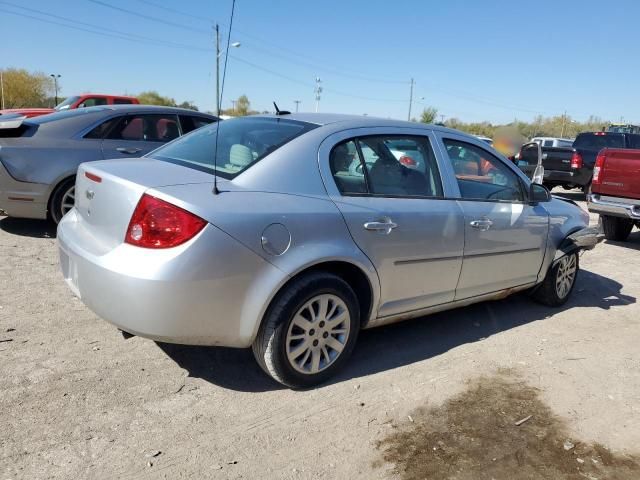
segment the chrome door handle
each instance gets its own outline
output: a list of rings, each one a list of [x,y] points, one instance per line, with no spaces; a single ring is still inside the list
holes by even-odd
[[[474,220],[470,222],[470,226],[474,228],[478,229],[481,231],[486,231],[490,229],[493,224],[491,220],[487,218],[485,218],[478,220]]]
[[[116,148],[116,150],[121,153],[126,154],[134,154],[139,152],[143,149],[140,148],[132,147],[120,147]]]
[[[385,234],[388,234],[399,225],[393,222],[389,218],[385,218],[380,221],[376,221],[366,222],[363,227],[367,230],[374,231]]]

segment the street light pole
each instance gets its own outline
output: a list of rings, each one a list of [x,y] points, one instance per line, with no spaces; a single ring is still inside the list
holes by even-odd
[[[314,90],[316,103],[315,106],[315,112],[317,113],[319,109],[319,103],[321,98],[322,88],[320,85],[321,81],[320,77],[316,77],[316,86]]]
[[[220,87],[219,83],[220,53],[220,43],[219,30],[219,26],[216,22],[215,28],[216,42],[216,116],[220,116],[220,93],[219,89]]]
[[[53,106],[57,106],[58,104],[58,79],[62,76],[58,74],[50,74],[50,77],[52,77],[54,81],[55,101],[55,105]]]
[[[296,108],[295,112],[298,113],[299,108],[299,104],[302,102],[299,100],[294,100],[295,105],[296,103]]]

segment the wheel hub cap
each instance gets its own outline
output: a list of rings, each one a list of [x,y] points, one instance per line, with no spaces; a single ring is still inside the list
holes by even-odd
[[[559,298],[563,299],[568,295],[575,280],[576,268],[576,254],[572,255],[566,255],[560,260],[556,276],[556,292]]]
[[[287,358],[290,364],[296,371],[306,374],[315,374],[325,369],[335,362],[342,352],[349,337],[350,329],[350,318],[349,311],[345,303],[338,296],[330,294],[323,294],[314,297],[305,303],[294,316],[288,328],[286,340]]]

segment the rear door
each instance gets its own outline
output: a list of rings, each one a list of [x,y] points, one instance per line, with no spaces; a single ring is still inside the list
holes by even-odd
[[[434,152],[432,135],[423,129],[388,129],[370,128],[343,132],[328,137],[322,144],[320,150],[321,172],[330,196],[343,215],[354,241],[373,263],[379,275],[381,288],[378,316],[385,317],[452,301],[461,268],[464,237],[462,212],[456,201],[446,198],[448,186],[441,181],[439,165]],[[411,157],[401,161],[402,156]]]
[[[456,300],[477,296],[535,282],[541,267],[546,248],[548,228],[548,214],[541,205],[532,206],[527,203],[524,180],[504,161],[478,144],[469,142],[469,138],[448,133],[438,134],[443,150],[449,160],[459,188],[459,204],[464,214],[465,234],[463,263],[459,282],[456,289]]]
[[[108,133],[102,142],[102,149],[104,158],[116,158],[139,157],[148,153],[164,144],[180,136],[177,116],[170,114],[130,114],[120,117],[118,122]]]

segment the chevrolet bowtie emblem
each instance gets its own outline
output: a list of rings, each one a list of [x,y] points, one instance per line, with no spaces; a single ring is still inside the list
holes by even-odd
[[[94,198],[94,191],[90,190],[85,190],[86,198],[90,200]]]

